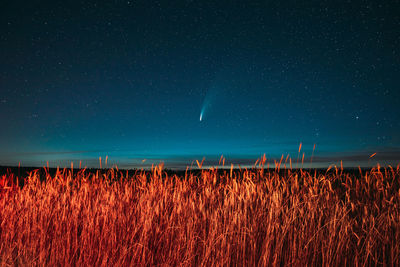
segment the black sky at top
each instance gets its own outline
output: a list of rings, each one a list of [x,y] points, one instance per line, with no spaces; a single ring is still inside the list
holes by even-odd
[[[74,1],[69,3],[56,1],[3,1],[0,7],[0,84],[1,88],[0,117],[4,129],[0,132],[2,157],[4,163],[16,153],[51,151],[116,150],[130,149],[139,154],[226,154],[255,155],[259,153],[283,153],[287,146],[295,148],[299,141],[320,144],[321,152],[332,153],[347,151],[397,150],[400,143],[399,105],[400,57],[400,34],[399,1],[140,1]],[[210,90],[220,91],[205,121],[199,125],[198,117],[204,98]]]

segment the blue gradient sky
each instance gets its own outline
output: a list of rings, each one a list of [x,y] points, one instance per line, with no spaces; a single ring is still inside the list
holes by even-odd
[[[303,142],[303,152],[309,157],[315,142],[315,156],[325,165],[343,159],[350,165],[383,163],[397,164],[400,158],[400,10],[398,1],[364,1],[360,3],[342,1],[181,1],[86,1],[71,3],[52,1],[5,1],[0,8],[0,119],[2,127],[0,134],[0,165],[43,166],[48,160],[53,167],[83,160],[84,165],[97,167],[99,155],[104,159],[108,154],[110,162],[129,167],[140,167],[163,161],[170,167],[185,166],[205,156],[211,166],[222,154],[233,162],[243,164],[254,161],[264,153],[270,158],[279,158],[282,154],[297,158],[299,143]],[[205,111],[201,123],[199,117],[203,107]],[[370,161],[369,155],[376,152],[377,156]]]

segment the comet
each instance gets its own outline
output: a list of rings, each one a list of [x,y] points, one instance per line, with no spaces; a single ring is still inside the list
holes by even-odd
[[[200,123],[203,119],[203,118],[207,104],[206,100],[203,104],[203,106],[200,113]]]
[[[207,90],[207,91],[202,103],[199,120],[201,122],[212,108],[214,103],[219,96],[221,92],[221,89],[219,89],[214,86]]]

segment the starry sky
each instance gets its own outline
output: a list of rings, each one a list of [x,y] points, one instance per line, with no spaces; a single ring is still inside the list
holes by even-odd
[[[82,160],[83,164],[95,167],[99,165],[99,157],[109,157],[109,163],[124,167],[141,167],[162,161],[172,168],[190,165],[193,160],[205,158],[210,166],[223,154],[229,161],[240,164],[252,163],[264,153],[271,160],[289,154],[291,158],[297,158],[300,141],[307,160],[310,156],[315,143],[314,161],[324,166],[342,159],[349,166],[376,164],[399,164],[400,154],[400,1],[394,1],[164,1],[135,0],[115,1],[5,1],[0,3],[0,165],[43,166],[47,160],[54,166]],[[375,158],[368,157],[377,151]]]

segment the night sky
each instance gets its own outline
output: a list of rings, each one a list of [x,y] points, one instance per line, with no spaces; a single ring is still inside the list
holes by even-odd
[[[316,143],[315,162],[325,165],[343,159],[347,166],[400,163],[400,1],[178,1],[6,1],[0,3],[0,165],[44,166],[48,160],[51,166],[65,165],[82,160],[83,165],[98,167],[100,158],[109,157],[109,163],[124,167],[143,167],[163,161],[170,168],[189,166],[193,160],[205,158],[211,166],[223,154],[229,162],[244,164],[253,162],[264,153],[271,160],[289,154],[292,159],[298,158],[299,143],[308,160]],[[377,151],[375,158],[368,157]]]

